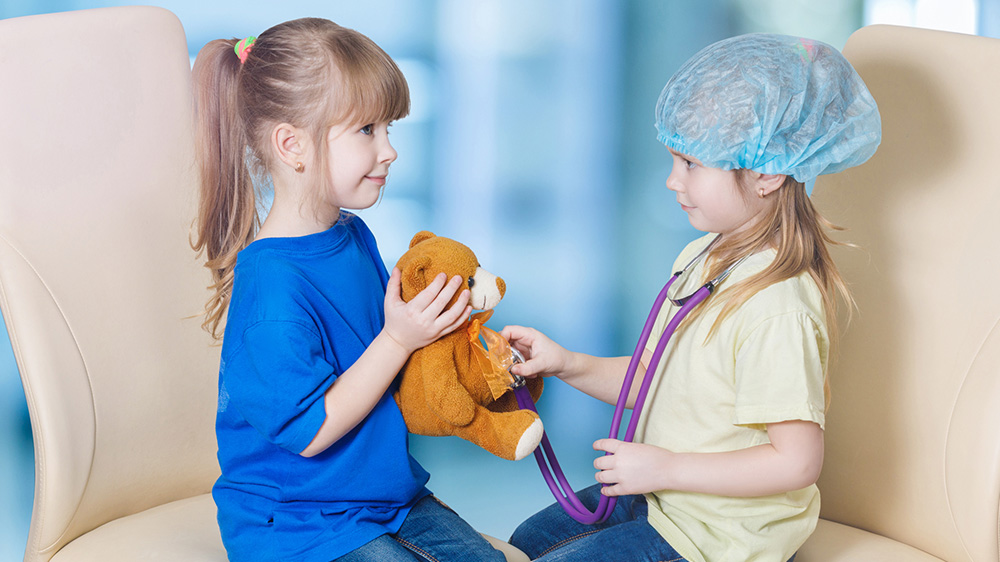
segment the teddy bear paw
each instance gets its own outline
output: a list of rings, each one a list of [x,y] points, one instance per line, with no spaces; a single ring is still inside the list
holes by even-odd
[[[542,438],[544,429],[541,419],[535,419],[533,423],[525,430],[518,442],[515,453],[515,460],[520,460],[533,452],[538,446]]]

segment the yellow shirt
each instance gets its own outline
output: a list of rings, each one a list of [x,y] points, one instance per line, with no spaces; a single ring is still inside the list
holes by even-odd
[[[769,443],[764,424],[803,419],[824,426],[824,385],[828,348],[826,320],[819,288],[807,273],[762,289],[735,310],[706,344],[705,339],[719,311],[727,288],[769,266],[776,254],[771,250],[755,254],[742,263],[701,306],[691,324],[671,340],[663,354],[638,424],[636,440],[678,452],[727,452]],[[650,523],[689,562],[786,562],[815,529],[820,505],[818,489],[813,485],[801,490],[758,498],[734,498],[666,490],[647,495]],[[712,233],[689,244],[678,258],[673,271],[678,271],[715,237]],[[652,353],[661,332],[677,309],[667,301],[659,315],[647,347]],[[684,276],[688,281],[677,294],[688,295],[703,282],[704,258]]]

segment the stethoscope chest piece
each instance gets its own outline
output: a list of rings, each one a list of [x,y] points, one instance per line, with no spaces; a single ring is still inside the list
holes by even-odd
[[[524,356],[515,348],[511,345],[510,349],[512,358],[512,363],[508,370],[513,380],[510,387],[515,390],[522,387],[526,384],[526,379],[519,375],[514,374],[511,370],[515,364],[526,362]]]

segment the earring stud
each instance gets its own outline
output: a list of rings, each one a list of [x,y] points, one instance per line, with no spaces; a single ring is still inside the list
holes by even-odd
[[[758,194],[759,198],[763,199],[765,196],[765,189],[762,187],[761,187],[758,192]]]
[[[300,173],[304,172],[305,167],[303,162],[297,162],[294,169],[295,172]]]

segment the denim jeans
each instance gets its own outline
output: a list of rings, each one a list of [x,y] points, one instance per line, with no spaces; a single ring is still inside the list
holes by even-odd
[[[552,504],[518,526],[509,542],[524,552],[532,559],[545,562],[598,561],[639,562],[682,562],[686,561],[654,530],[647,520],[647,505],[644,495],[619,496],[616,506],[608,520],[598,525],[584,525],[570,518],[559,504]],[[576,494],[588,509],[594,510],[599,502],[601,484],[584,489]],[[795,554],[787,561],[794,562]]]
[[[388,562],[453,562],[462,561],[505,562],[505,556],[494,548],[463,519],[433,496],[427,496],[419,501],[412,509],[397,533],[383,535],[346,555],[339,558],[334,562],[367,562],[371,561]]]
[[[647,521],[647,507],[645,498],[640,495],[618,497],[616,507],[606,522],[594,525],[584,525],[570,518],[558,504],[553,504],[531,517],[516,529],[510,540],[511,544],[523,551],[532,559],[546,562],[595,561],[641,562],[679,562],[684,560],[658,533]],[[600,484],[578,491],[578,497],[589,510],[594,511],[600,498]]]

